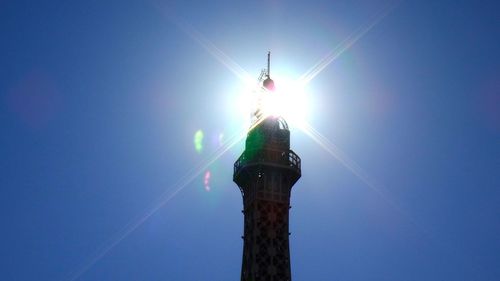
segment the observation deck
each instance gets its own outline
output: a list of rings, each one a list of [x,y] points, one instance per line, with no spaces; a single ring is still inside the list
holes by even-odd
[[[233,179],[240,187],[245,181],[249,180],[249,176],[257,171],[262,171],[262,169],[276,169],[287,175],[292,186],[301,176],[301,160],[299,156],[290,149],[290,132],[285,120],[280,117],[268,117],[248,133],[245,150],[234,164]]]
[[[251,157],[247,157],[246,153],[243,153],[237,160],[234,165],[233,181],[237,181],[241,174],[244,170],[253,166],[269,166],[289,170],[293,173],[297,174],[297,180],[301,175],[301,160],[299,156],[294,152],[292,150],[288,150],[287,152],[279,150],[261,150],[253,152]]]

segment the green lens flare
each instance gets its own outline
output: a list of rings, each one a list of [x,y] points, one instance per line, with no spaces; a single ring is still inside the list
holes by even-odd
[[[203,149],[203,142],[204,134],[202,130],[197,130],[194,136],[194,142],[195,150],[199,153],[201,153]]]

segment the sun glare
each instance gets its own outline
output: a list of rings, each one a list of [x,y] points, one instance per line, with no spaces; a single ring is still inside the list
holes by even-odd
[[[305,86],[299,82],[288,78],[275,75],[273,79],[277,88],[273,91],[264,90],[259,84],[252,85],[245,89],[239,98],[237,107],[239,112],[244,115],[246,119],[250,121],[252,115],[259,109],[263,116],[280,116],[284,118],[291,127],[301,127],[307,120],[309,113],[310,106],[307,94],[305,90]]]

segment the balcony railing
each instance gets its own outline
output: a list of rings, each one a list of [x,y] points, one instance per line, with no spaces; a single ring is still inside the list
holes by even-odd
[[[288,168],[296,170],[300,173],[301,165],[301,161],[300,157],[291,150],[285,151],[271,150],[267,149],[256,151],[253,155],[251,151],[248,154],[252,154],[251,156],[247,156],[247,151],[242,154],[234,164],[234,173],[237,174],[242,167],[249,165],[253,165],[264,164],[283,167],[284,168]]]

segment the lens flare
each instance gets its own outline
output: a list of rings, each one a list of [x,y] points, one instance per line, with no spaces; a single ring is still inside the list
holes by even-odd
[[[118,232],[99,248],[88,260],[81,264],[79,268],[70,274],[67,280],[70,281],[74,281],[78,279],[125,238],[139,227],[149,218],[156,213],[159,209],[170,201],[193,181],[224,154],[243,139],[246,135],[246,129],[230,137],[224,142],[223,146],[219,148],[211,155],[190,170],[173,185],[162,193],[157,200],[150,205],[142,215],[131,220],[122,230]]]
[[[208,193],[211,189],[210,184],[211,173],[210,171],[206,171],[204,177],[204,188]]]
[[[203,144],[204,134],[202,130],[198,130],[194,135],[194,139],[193,140],[196,152],[201,153],[203,150]]]

